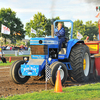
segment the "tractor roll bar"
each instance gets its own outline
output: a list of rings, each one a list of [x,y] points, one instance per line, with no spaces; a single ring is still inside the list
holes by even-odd
[[[55,23],[58,22],[70,22],[71,24],[71,38],[72,40],[73,30],[73,22],[70,20],[57,20],[53,22],[54,28],[55,30]]]

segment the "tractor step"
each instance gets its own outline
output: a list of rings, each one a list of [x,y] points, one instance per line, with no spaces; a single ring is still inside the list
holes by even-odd
[[[59,54],[58,57],[59,61],[61,59],[62,60],[67,58],[67,54]]]

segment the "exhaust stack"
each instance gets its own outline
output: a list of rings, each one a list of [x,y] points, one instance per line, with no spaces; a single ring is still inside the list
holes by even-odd
[[[52,23],[51,28],[51,37],[54,38],[54,25]]]

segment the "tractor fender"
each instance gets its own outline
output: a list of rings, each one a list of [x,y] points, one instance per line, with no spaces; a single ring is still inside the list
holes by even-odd
[[[77,43],[84,43],[84,41],[77,39],[70,39],[67,43],[67,48],[66,55],[67,53],[67,58],[68,60],[72,47]]]

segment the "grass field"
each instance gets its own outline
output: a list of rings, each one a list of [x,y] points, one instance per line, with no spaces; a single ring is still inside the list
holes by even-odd
[[[90,84],[79,86],[75,86],[63,88],[63,92],[61,93],[55,93],[54,90],[42,91],[40,92],[28,93],[21,95],[17,95],[10,97],[4,98],[0,98],[0,100],[100,100],[100,83],[95,83],[97,84]]]
[[[5,54],[4,58],[5,57],[25,57],[25,56],[29,57],[29,55],[20,55],[16,56],[13,54]],[[15,61],[13,61],[12,60],[10,64],[8,60],[7,63],[3,63],[0,59],[0,66],[4,66],[13,65],[11,64]]]
[[[8,60],[7,63],[2,63],[4,62],[0,61],[0,66],[5,66],[12,65],[12,64],[14,61],[9,62]]]

